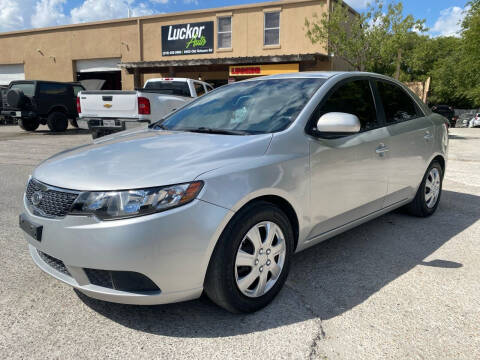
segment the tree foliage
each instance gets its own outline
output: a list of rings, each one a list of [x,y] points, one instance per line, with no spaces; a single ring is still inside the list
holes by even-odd
[[[306,34],[313,44],[327,45],[329,53],[340,58],[349,64],[353,69],[361,71],[396,72],[399,77],[398,70],[401,64],[402,56],[408,48],[410,34],[415,31],[424,32],[424,20],[417,20],[411,15],[403,16],[403,4],[399,2],[390,3],[386,8],[380,0],[376,0],[368,6],[367,11],[356,16],[342,1],[332,1],[332,10],[321,15],[313,14],[313,19],[305,19]]]
[[[376,0],[362,13],[356,16],[340,1],[333,1],[330,14],[325,13],[320,17],[314,14],[312,18],[305,20],[306,36],[315,44],[327,46],[329,53],[344,60],[353,70],[377,72],[394,77],[402,81],[424,81],[430,76],[432,80],[429,103],[444,103],[459,107],[480,107],[480,0],[469,1],[459,37],[431,37],[424,34],[427,30],[424,25],[426,21],[417,19],[410,15],[404,16],[402,2],[392,2],[386,8],[380,0]]]

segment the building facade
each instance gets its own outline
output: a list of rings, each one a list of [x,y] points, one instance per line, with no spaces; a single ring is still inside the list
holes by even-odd
[[[11,80],[24,79],[67,81],[76,81],[88,79],[106,79],[105,89],[131,89],[141,86],[146,79],[154,77],[186,77],[198,79],[218,85],[250,77],[285,72],[323,70],[345,70],[345,65],[328,54],[326,45],[312,44],[306,36],[305,19],[316,13],[319,17],[331,8],[331,0],[287,0],[213,9],[155,15],[151,16],[4,33],[0,34],[0,85],[8,84]]]

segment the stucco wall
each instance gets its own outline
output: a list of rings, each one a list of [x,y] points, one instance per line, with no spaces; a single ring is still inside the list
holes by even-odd
[[[0,64],[24,64],[26,79],[69,81],[75,80],[75,60],[84,59],[113,58],[121,58],[122,62],[172,60],[185,60],[197,58],[241,57],[318,53],[325,53],[325,49],[318,45],[312,45],[305,36],[304,19],[314,13],[320,14],[327,9],[327,0],[305,1],[294,0],[252,5],[177,14],[128,19],[98,23],[75,25],[55,28],[0,34]],[[210,54],[161,57],[161,25],[214,20],[214,36],[215,52]],[[280,10],[280,46],[263,47],[264,10]],[[232,14],[232,51],[218,51],[217,46],[217,16]],[[127,89],[133,88],[133,76],[122,70],[122,88]],[[140,40],[143,44],[143,51],[140,51]]]

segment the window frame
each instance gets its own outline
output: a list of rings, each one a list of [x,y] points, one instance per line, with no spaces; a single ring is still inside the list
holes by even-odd
[[[276,46],[280,46],[281,42],[280,36],[281,22],[281,10],[273,10],[269,11],[264,11],[264,16],[263,37],[263,46],[265,47]],[[278,13],[279,20],[278,23],[278,27],[268,28],[266,26],[266,18],[267,14],[271,14],[273,13]],[[278,43],[274,44],[266,44],[266,31],[268,30],[278,30]]]
[[[372,78],[372,85],[374,92],[377,104],[380,111],[380,115],[382,116],[382,120],[385,124],[385,126],[390,126],[418,119],[427,116],[422,109],[415,98],[402,86],[394,82],[387,79],[380,78]],[[402,120],[403,121],[397,121],[390,123],[387,122],[385,109],[380,93],[380,91],[377,86],[378,82],[386,83],[399,89],[413,102],[415,108],[416,114],[414,118]]]
[[[379,129],[386,126],[385,119],[383,112],[383,108],[380,109],[381,103],[379,105],[377,94],[376,95],[375,79],[369,76],[354,76],[339,81],[332,86],[322,98],[313,111],[309,119],[305,128],[305,133],[315,138],[328,139],[334,139],[361,134],[365,132]],[[375,109],[377,123],[378,123],[376,127],[368,129],[362,129],[357,133],[353,134],[349,133],[330,133],[320,132],[316,130],[316,123],[318,120],[318,115],[317,115],[325,103],[330,97],[334,93],[344,85],[356,81],[368,81],[372,98]]]
[[[224,50],[229,50],[233,49],[233,26],[232,15],[224,15],[220,16],[217,16],[217,49]],[[230,46],[228,47],[220,47],[219,41],[220,39],[219,34],[227,34],[230,33]],[[220,29],[219,25],[220,19],[224,19],[222,18],[230,18],[230,31],[220,31]]]

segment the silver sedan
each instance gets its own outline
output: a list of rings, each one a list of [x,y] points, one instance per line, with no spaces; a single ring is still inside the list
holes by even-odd
[[[298,73],[258,78],[225,86],[201,97],[146,129],[131,130],[98,140],[91,144],[60,153],[39,165],[28,181],[20,223],[28,242],[31,255],[38,266],[54,277],[97,299],[130,304],[160,304],[197,298],[204,292],[217,304],[232,312],[252,312],[266,306],[280,291],[287,277],[293,254],[401,206],[415,216],[425,217],[434,214],[440,200],[448,142],[447,123],[443,117],[433,113],[405,86],[387,77],[368,73]]]

